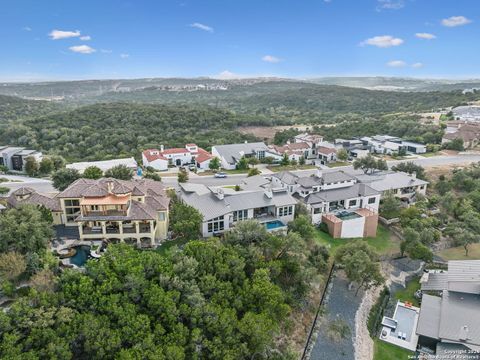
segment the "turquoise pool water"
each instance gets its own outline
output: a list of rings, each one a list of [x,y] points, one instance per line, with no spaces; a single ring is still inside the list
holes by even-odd
[[[83,246],[79,246],[75,247],[76,253],[73,257],[70,258],[70,263],[80,267],[84,266],[86,262],[90,257],[90,246],[82,245]]]
[[[278,220],[273,220],[275,221],[270,221],[265,223],[267,230],[271,230],[286,226],[282,223],[282,222]]]
[[[334,215],[338,218],[342,220],[347,220],[361,217],[361,216],[354,212],[343,211],[336,214]]]

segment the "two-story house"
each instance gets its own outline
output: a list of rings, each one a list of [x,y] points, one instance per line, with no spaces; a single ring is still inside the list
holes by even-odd
[[[151,167],[157,170],[163,171],[168,169],[169,166],[174,166],[195,165],[198,169],[203,170],[208,169],[210,160],[214,157],[209,152],[199,147],[195,144],[186,144],[184,148],[176,148],[164,149],[162,144],[159,149],[148,149],[142,152],[142,162],[145,167]]]
[[[230,189],[217,188],[211,187],[208,188],[203,185],[186,183],[181,185],[180,198],[187,204],[197,209],[203,215],[203,221],[201,227],[201,232],[204,237],[210,237],[216,235],[221,234],[234,226],[240,221],[251,219],[255,219],[264,225],[268,231],[286,231],[287,224],[294,219],[296,200],[284,189],[272,189],[269,185],[263,189],[248,191],[240,191],[236,192]]]
[[[26,149],[22,147],[0,146],[0,166],[4,166],[12,171],[20,172],[24,172],[26,160],[30,157],[35,159],[38,163],[41,161],[43,156],[41,152],[34,150]]]
[[[136,244],[140,246],[153,246],[158,244],[167,237],[169,200],[164,187],[161,183],[146,179],[126,181],[109,178],[103,178],[98,180],[82,179],[77,180],[66,189],[57,195],[62,212],[62,223],[66,226],[78,226],[80,240],[107,240],[111,242],[124,242]]]

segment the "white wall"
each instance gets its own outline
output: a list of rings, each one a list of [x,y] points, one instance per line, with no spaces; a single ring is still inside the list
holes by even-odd
[[[362,238],[363,236],[364,229],[365,223],[365,217],[362,217],[364,216],[356,218],[347,220],[343,220],[342,223],[341,237],[344,238]]]

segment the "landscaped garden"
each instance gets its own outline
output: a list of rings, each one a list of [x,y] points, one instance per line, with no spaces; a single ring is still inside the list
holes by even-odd
[[[374,339],[374,360],[408,360],[410,355],[411,357],[414,353],[410,351],[388,343],[380,340],[381,339]]]
[[[398,290],[395,294],[395,298],[400,301],[405,302],[405,301],[409,302],[413,305],[418,307],[420,304],[419,305],[419,300],[414,296],[415,292],[420,289],[420,286],[419,277],[415,277],[407,283],[405,289]]]
[[[446,261],[451,260],[480,260],[480,243],[475,244],[470,244],[469,247],[468,256],[465,256],[465,250],[463,246],[454,247],[446,249],[436,254]]]

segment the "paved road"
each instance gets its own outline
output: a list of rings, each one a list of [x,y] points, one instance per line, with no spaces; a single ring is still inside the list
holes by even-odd
[[[439,156],[427,158],[421,158],[410,160],[389,161],[387,165],[391,166],[403,162],[413,161],[415,163],[424,167],[440,166],[445,165],[462,165],[475,162],[480,162],[480,154],[461,154],[449,156]],[[0,183],[0,186],[8,187],[14,190],[26,186],[30,187],[41,193],[47,194],[56,192],[50,180],[34,178],[30,178],[25,176],[9,175],[0,175],[2,177],[14,180],[19,180],[19,182],[10,182]],[[212,176],[203,176],[191,175],[189,182],[194,183],[203,184],[209,186],[219,186],[240,184],[242,180],[246,178],[246,174],[233,174],[223,179],[215,178]],[[174,187],[178,186],[176,177],[163,177],[162,180],[165,185]],[[323,172],[329,172],[341,170],[349,171],[353,171],[353,166],[346,166],[342,167],[322,169]],[[308,176],[315,173],[317,170],[304,170],[300,171],[294,171],[294,173]]]
[[[424,167],[429,167],[447,165],[463,165],[475,162],[480,162],[480,154],[460,154],[462,155],[442,156],[437,156],[428,158],[424,158],[401,160],[395,160],[387,162],[390,167],[401,162],[413,162]],[[191,176],[189,182],[207,185],[217,186],[230,185],[234,185],[238,184],[248,176],[245,174],[235,174],[223,179],[218,179],[211,176]],[[345,166],[341,167],[322,169],[323,172],[329,172],[341,170],[348,171],[354,171],[353,166]],[[176,177],[165,177],[161,180],[168,186],[176,186],[177,184]],[[317,170],[304,170],[300,171],[291,171],[294,173],[308,176],[315,173]]]

